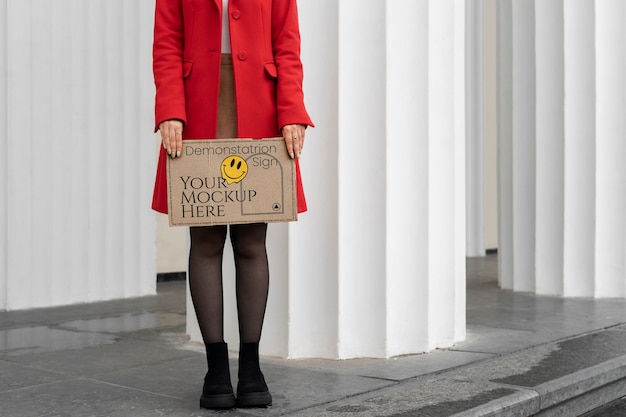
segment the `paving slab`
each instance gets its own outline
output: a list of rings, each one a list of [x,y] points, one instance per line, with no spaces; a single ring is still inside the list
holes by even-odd
[[[495,356],[490,354],[470,352],[460,352],[448,350],[436,350],[427,354],[401,356],[388,359],[369,359],[365,358],[345,360],[306,359],[300,360],[296,359],[287,361],[273,358],[264,359],[271,363],[287,363],[295,372],[299,368],[326,371],[339,374],[360,376],[395,381],[399,381],[431,374],[483,360]]]
[[[472,352],[495,355],[512,352],[554,340],[546,336],[544,337],[532,331],[524,330],[507,329],[480,325],[468,325],[466,331],[467,333],[466,340],[457,343],[449,350],[454,351]]]
[[[393,385],[393,382],[371,378],[305,369],[296,369],[291,366],[276,365],[263,360],[262,367],[267,382],[273,395],[274,408],[261,412],[271,414],[286,413],[321,404],[335,401],[343,398]],[[125,386],[144,391],[195,401],[199,399],[202,387],[202,382],[206,368],[206,358],[202,355],[198,354],[190,358],[169,361],[155,365],[145,366],[98,375],[93,378],[119,386]],[[230,359],[232,381],[236,388],[237,364],[236,357]]]
[[[492,305],[486,304],[480,307],[468,308],[467,313],[468,324],[479,324],[499,328],[534,332],[538,334],[545,334],[553,340],[583,333],[592,329],[594,330],[617,325],[622,323],[626,314],[626,310],[623,302],[616,303],[612,300],[568,300],[556,297],[544,297],[497,292],[498,302]]]
[[[133,298],[70,305],[58,307],[5,311],[0,311],[0,328],[5,329],[33,324],[44,325],[53,325],[77,319],[101,318],[113,315],[135,314],[145,312],[179,312],[184,314],[186,303],[186,295],[184,291],[185,282],[166,282],[158,284],[158,294]]]
[[[0,357],[7,357],[73,349],[78,349],[87,347],[113,343],[118,339],[117,335],[94,332],[73,331],[49,327],[47,326],[27,326],[23,327],[0,330]]]
[[[8,391],[22,388],[50,383],[68,379],[67,375],[61,373],[43,369],[39,369],[31,366],[19,364],[0,359],[0,392]],[[1,416],[3,411],[0,411]]]
[[[126,338],[110,344],[80,349],[29,354],[12,357],[11,361],[75,376],[89,376],[142,366],[155,365],[166,361],[187,358],[195,353],[168,345],[162,341],[158,343],[138,339]]]
[[[532,388],[548,382],[626,355],[626,332],[607,330],[570,339],[541,345],[468,366],[454,373],[456,378],[471,380],[484,380],[504,384]]]
[[[99,374],[91,378],[119,386],[123,386],[157,394],[195,401],[199,400],[201,392],[204,375],[206,371],[206,358],[198,354],[191,357],[166,361],[152,365],[146,365]],[[230,359],[231,376],[236,382],[236,359]]]
[[[98,416],[121,417],[152,417],[156,416],[179,417],[198,417],[208,415],[197,407],[197,401],[191,401],[148,393],[141,391],[81,378],[0,393],[1,415],[8,417],[49,417],[56,416],[87,417]]]
[[[510,388],[488,383],[476,383],[472,381],[459,381],[442,378],[430,378],[404,382],[397,386],[343,400],[329,405],[308,409],[292,415],[302,416],[352,417],[356,415],[366,417],[383,416],[406,417],[448,417],[484,405],[488,405],[497,400],[515,403],[522,401],[535,408],[530,411],[539,410],[539,399],[537,394],[528,390]]]
[[[183,314],[168,312],[145,312],[141,313],[129,313],[121,315],[109,316],[101,318],[83,319],[60,323],[58,326],[63,329],[75,330],[87,332],[122,333],[128,333],[143,330],[178,326],[185,318]]]

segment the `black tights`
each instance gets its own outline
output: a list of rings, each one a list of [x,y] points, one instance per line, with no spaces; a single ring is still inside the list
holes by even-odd
[[[236,291],[240,339],[242,343],[259,343],[269,288],[269,270],[265,244],[267,223],[230,225],[230,238],[233,248],[236,271]],[[189,283],[193,302],[203,339],[206,344],[224,341],[223,318],[222,258],[227,231],[227,226],[190,227],[191,245],[189,260]]]

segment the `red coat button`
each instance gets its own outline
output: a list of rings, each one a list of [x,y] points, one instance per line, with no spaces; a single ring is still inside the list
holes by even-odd
[[[238,59],[241,61],[245,61],[248,57],[248,56],[246,52],[239,52],[237,55]]]
[[[241,14],[239,10],[234,10],[231,14],[232,18],[236,20],[238,20],[241,16]]]

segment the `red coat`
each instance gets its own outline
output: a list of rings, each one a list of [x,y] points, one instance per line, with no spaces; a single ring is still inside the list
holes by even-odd
[[[244,138],[260,138],[281,136],[281,128],[289,123],[314,126],[304,106],[302,86],[303,73],[300,58],[300,40],[296,0],[229,0],[229,25],[235,85],[238,136]],[[184,124],[183,139],[203,139],[216,137],[221,51],[222,0],[156,0],[153,54],[153,68],[156,87],[155,114],[155,132],[161,122],[172,119],[182,120]],[[167,213],[166,154],[161,146],[152,206],[158,212]],[[298,163],[296,159],[298,212],[307,210],[301,183]]]

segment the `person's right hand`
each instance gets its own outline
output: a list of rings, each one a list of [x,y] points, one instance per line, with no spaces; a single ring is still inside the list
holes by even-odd
[[[179,120],[168,120],[163,122],[159,125],[159,129],[161,136],[163,147],[172,158],[180,157],[182,150],[182,141],[183,123]]]

